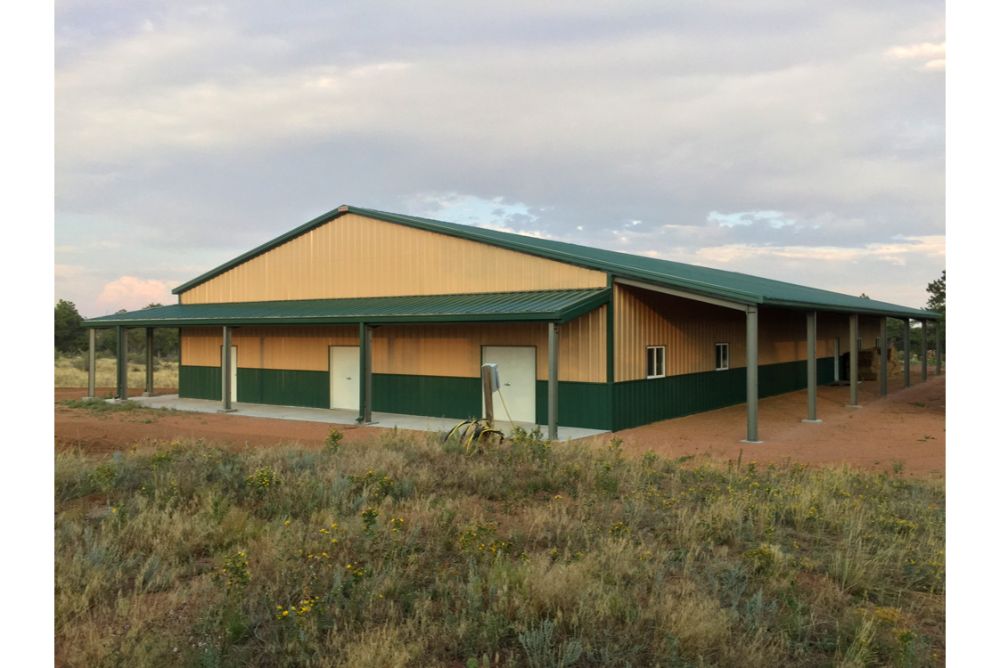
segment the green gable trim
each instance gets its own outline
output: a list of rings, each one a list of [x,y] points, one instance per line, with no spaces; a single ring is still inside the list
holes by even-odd
[[[84,327],[144,327],[149,326],[172,327],[190,326],[291,325],[425,323],[448,322],[529,322],[546,321],[567,322],[595,309],[609,301],[611,292],[608,288],[463,294],[420,296],[223,303],[219,304],[178,304],[149,308],[85,320]]]
[[[372,387],[373,410],[400,414],[452,418],[459,420],[480,416],[482,408],[481,381],[477,378],[392,374],[373,374]]]
[[[915,318],[940,319],[940,313],[903,306],[756,276],[612,251],[548,239],[543,239],[413,216],[342,205],[175,288],[172,292],[179,294],[261,254],[348,213],[487,244],[574,265],[615,274],[622,277],[680,289],[704,296],[720,297],[741,303],[771,305],[792,308],[861,313]]]

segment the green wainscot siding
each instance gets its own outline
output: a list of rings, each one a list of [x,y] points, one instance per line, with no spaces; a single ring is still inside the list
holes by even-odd
[[[718,408],[744,402],[746,395],[746,368],[737,368],[724,371],[713,371],[623,382],[614,384],[614,411],[617,430]]]
[[[325,371],[313,371],[239,368],[237,372],[237,400],[241,402],[303,407],[330,408],[329,384],[329,373]]]
[[[222,397],[221,376],[221,368],[200,366],[181,365],[179,369],[179,397],[186,398],[205,399],[221,401]]]
[[[746,368],[736,368],[723,371],[712,371],[644,380],[616,383],[614,393],[616,430],[720,408],[746,402]],[[807,383],[805,360],[759,366],[759,397],[766,397],[804,389]],[[827,384],[833,381],[834,358],[829,357],[817,359],[817,384]]]
[[[482,409],[482,393],[480,378],[387,374],[373,374],[372,389],[372,410],[402,414],[461,419],[480,416]]]
[[[568,381],[560,381],[558,387],[558,424],[561,426],[611,430],[612,426],[611,421],[611,390],[607,383],[592,383]],[[536,423],[545,426],[548,422],[548,381],[538,380],[536,384]]]

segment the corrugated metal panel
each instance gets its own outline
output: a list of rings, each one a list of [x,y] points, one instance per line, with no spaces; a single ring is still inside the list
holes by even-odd
[[[184,292],[182,299],[185,304],[256,301],[454,294],[477,292],[506,292],[530,290],[555,290],[602,287],[607,283],[605,273],[465,239],[394,224],[368,217],[347,214],[248,260],[211,279]]]
[[[627,286],[615,285],[616,350],[615,375],[617,382],[645,379],[646,346],[666,345],[666,375],[676,375],[715,371],[715,343],[728,343],[730,347],[730,367],[745,367],[745,315],[739,311]],[[806,359],[805,312],[772,308],[761,308],[759,318],[759,365],[770,365]],[[842,354],[849,350],[847,314],[823,312],[818,316],[817,357],[828,357],[834,355],[834,338],[840,337]],[[865,348],[873,347],[879,328],[879,317],[861,317],[859,330]]]
[[[536,347],[536,378],[547,379],[547,332],[545,323],[496,323],[488,324],[389,325],[376,327],[373,334],[372,360],[374,373],[432,376],[478,377],[481,361],[481,347],[485,345],[524,345]],[[354,326],[325,326],[321,327],[247,327],[234,330],[233,343],[237,348],[238,366],[272,369],[328,371],[328,347],[332,345],[358,345],[358,328]],[[564,381],[604,382],[606,378],[606,306],[603,306],[560,327],[560,376]],[[183,328],[181,335],[181,356],[187,365],[218,366],[221,341],[220,329],[215,328]]]
[[[547,321],[574,318],[605,303],[610,293],[606,288],[596,289],[395,297],[247,302],[216,304],[181,304],[157,307],[85,320],[86,326],[101,327],[122,325],[127,327],[156,326],[166,327],[216,325],[308,325],[368,322],[460,322]]]
[[[592,247],[409,216],[344,205],[313,220],[178,287],[174,292],[183,293],[315,230],[338,218],[359,215],[412,228],[439,233],[582,267],[611,273],[623,277],[646,281],[749,304],[768,304],[797,308],[813,308],[934,319],[940,317],[936,313],[766,278],[606,250]],[[530,289],[537,286],[529,285],[522,289]]]

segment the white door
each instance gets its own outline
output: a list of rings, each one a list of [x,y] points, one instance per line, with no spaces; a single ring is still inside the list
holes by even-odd
[[[237,402],[237,348],[234,344],[230,349],[230,398],[231,402]],[[222,348],[220,345],[220,357],[222,353]]]
[[[536,394],[536,352],[534,347],[522,346],[483,346],[482,351],[482,363],[492,363],[497,364],[500,383],[500,391],[493,394],[494,416],[497,421],[507,421],[507,414],[503,407],[505,403],[511,418],[516,422],[535,424],[536,416],[535,408]]]
[[[331,346],[329,363],[330,373],[330,408],[358,410],[360,405],[360,350],[358,346]]]

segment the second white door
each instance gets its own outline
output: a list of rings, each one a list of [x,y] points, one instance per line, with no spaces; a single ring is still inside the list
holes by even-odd
[[[500,382],[500,392],[503,396],[503,402],[497,392],[493,393],[494,415],[497,421],[507,421],[507,414],[504,409],[504,402],[513,421],[535,424],[536,418],[535,404],[536,396],[536,352],[534,347],[526,346],[483,346],[482,351],[482,363],[495,363],[498,367]]]
[[[329,350],[330,388],[330,408],[358,410],[360,405],[360,387],[359,383],[360,369],[360,350],[358,346],[331,346]]]

